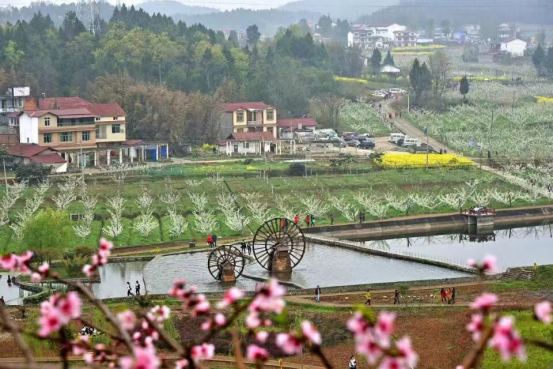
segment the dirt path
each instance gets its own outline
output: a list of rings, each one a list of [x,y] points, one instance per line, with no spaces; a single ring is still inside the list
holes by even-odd
[[[426,143],[428,138],[428,144],[433,147],[436,151],[443,150],[447,150],[447,152],[455,154],[456,152],[450,148],[434,139],[430,137],[425,136],[424,132],[420,130],[405,119],[397,117],[398,118],[393,118],[393,122],[396,127],[403,133],[409,136],[409,137],[418,139],[422,143]],[[396,101],[390,98],[390,100],[382,101],[382,108],[385,113],[390,113],[394,116],[395,111],[390,105]]]

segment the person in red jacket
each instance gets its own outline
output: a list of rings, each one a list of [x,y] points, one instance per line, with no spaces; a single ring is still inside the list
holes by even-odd
[[[294,218],[294,222],[297,226],[299,222],[299,216],[296,214]]]
[[[309,227],[310,225],[310,220],[311,222],[309,215],[307,215],[305,219],[306,226]]]
[[[209,247],[212,247],[213,243],[213,240],[211,235],[208,235],[207,238],[207,243]]]

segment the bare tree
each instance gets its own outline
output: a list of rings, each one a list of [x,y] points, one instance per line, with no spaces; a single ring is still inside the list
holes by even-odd
[[[432,79],[433,91],[435,97],[441,97],[446,87],[446,84],[451,72],[451,68],[452,64],[450,59],[446,52],[440,50],[435,53],[430,55],[428,60],[428,64]]]

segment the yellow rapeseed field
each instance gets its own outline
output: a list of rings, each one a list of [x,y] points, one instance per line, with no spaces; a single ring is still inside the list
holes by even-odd
[[[407,169],[426,168],[426,153],[416,154],[394,153],[387,153],[374,160],[376,164],[386,169]],[[464,157],[462,157],[452,154],[429,154],[428,159],[429,167],[432,168],[455,169],[468,169],[474,167],[474,162]]]
[[[553,97],[537,96],[535,96],[536,99],[538,103],[553,103]]]
[[[336,81],[353,82],[361,83],[363,84],[367,84],[367,80],[363,79],[355,78],[351,78],[338,76],[334,76],[334,80]]]

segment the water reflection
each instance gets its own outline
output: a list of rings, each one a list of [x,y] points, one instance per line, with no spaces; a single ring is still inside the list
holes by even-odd
[[[481,259],[487,254],[497,255],[499,267],[504,270],[509,267],[530,266],[536,263],[540,265],[553,264],[553,228],[551,224],[543,224],[538,226],[498,230],[488,234],[476,235],[465,234],[465,235],[452,234],[378,240],[379,241],[370,240],[362,241],[369,245],[385,242],[391,251],[406,251],[424,256],[450,260],[457,263],[465,263],[468,258]]]
[[[17,286],[13,284],[8,284],[7,282],[9,274],[13,276],[13,274],[2,272],[0,275],[0,297],[3,296],[4,300],[7,305],[21,305],[23,298],[30,295],[31,293],[21,289]]]

